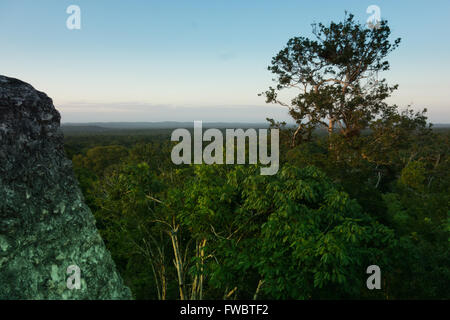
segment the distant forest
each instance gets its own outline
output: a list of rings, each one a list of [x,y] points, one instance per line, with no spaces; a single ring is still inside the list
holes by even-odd
[[[449,128],[429,126],[426,110],[417,112],[387,104],[386,100],[398,86],[388,84],[380,75],[390,67],[385,57],[400,44],[400,39],[391,40],[387,21],[372,29],[355,22],[351,14],[343,22],[314,25],[315,38],[294,37],[272,60],[268,70],[274,75],[275,84],[260,95],[268,102],[280,105],[293,118],[293,127],[269,118],[267,125],[280,130],[280,169],[275,176],[259,175],[259,165],[174,165],[170,156],[174,143],[169,140],[173,126],[154,128],[106,128],[98,124],[91,126],[64,126],[66,155],[72,160],[75,172],[87,203],[96,217],[97,226],[122,276],[136,299],[450,299],[450,254],[448,249],[450,228],[450,193]],[[372,265],[380,266],[381,275],[380,289],[369,290],[367,268]],[[291,99],[282,102],[282,92],[294,92]]]
[[[148,130],[110,130],[102,134],[79,132],[65,133],[66,154],[73,160],[74,169],[87,202],[96,217],[97,225],[125,281],[137,299],[180,299],[177,265],[173,264],[175,251],[171,237],[176,237],[186,298],[222,299],[285,298],[293,299],[340,298],[400,299],[409,298],[450,298],[448,283],[450,259],[448,252],[449,230],[449,162],[448,157],[450,129],[431,131],[424,135],[410,132],[396,133],[410,138],[386,146],[380,159],[365,158],[356,151],[329,150],[326,134],[293,148],[287,143],[282,148],[280,177],[261,177],[256,169],[245,165],[211,166],[204,165],[174,166],[170,159],[170,129]],[[367,290],[365,268],[374,263],[382,269],[382,290]],[[288,197],[287,203],[280,204],[281,198]]]

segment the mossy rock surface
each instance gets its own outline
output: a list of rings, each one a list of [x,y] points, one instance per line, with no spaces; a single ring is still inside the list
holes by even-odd
[[[124,284],[95,226],[95,220],[90,210],[86,205],[73,173],[71,161],[65,157],[63,146],[63,138],[60,128],[60,116],[51,99],[44,93],[38,91],[28,84],[16,79],[0,76],[0,299],[131,299],[131,292]],[[67,280],[73,273],[67,274],[67,268],[73,264],[79,267],[81,280],[80,289],[68,289]]]

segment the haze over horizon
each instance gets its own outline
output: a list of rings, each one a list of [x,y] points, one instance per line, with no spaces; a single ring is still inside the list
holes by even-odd
[[[450,43],[446,41],[449,24],[450,1],[440,0],[431,3],[420,1],[367,1],[351,0],[318,2],[249,0],[245,1],[149,1],[117,2],[79,0],[75,1],[21,1],[3,0],[0,4],[0,37],[3,41],[0,53],[1,74],[23,80],[49,95],[62,115],[62,122],[145,122],[202,120],[206,122],[264,122],[267,117],[282,121],[291,121],[286,109],[280,106],[265,104],[264,98],[257,95],[272,85],[272,76],[267,69],[272,57],[294,36],[311,36],[311,22],[341,21],[346,10],[354,14],[363,24],[368,18],[367,7],[374,4],[381,8],[381,18],[389,20],[393,38],[402,37],[400,47],[388,56],[392,70],[381,75],[391,84],[398,83],[399,89],[389,101],[404,109],[410,103],[415,110],[428,108],[429,121],[436,123],[450,123],[450,80],[447,76],[450,72]],[[81,9],[81,30],[70,30],[66,28],[67,6],[77,4]]]

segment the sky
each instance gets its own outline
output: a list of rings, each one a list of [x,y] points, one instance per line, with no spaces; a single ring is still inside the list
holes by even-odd
[[[272,77],[267,68],[273,56],[294,36],[311,36],[311,22],[342,21],[346,10],[352,13],[364,24],[370,15],[366,10],[371,5],[377,5],[381,11],[381,18],[389,21],[393,38],[402,37],[401,46],[389,56],[391,70],[383,74],[391,84],[398,83],[400,88],[388,101],[404,108],[409,105],[418,110],[427,107],[430,121],[438,123],[450,123],[450,40],[450,1],[352,0],[305,1],[261,0],[146,0],[113,1],[93,0],[0,0],[0,74],[20,79],[47,93],[61,113],[63,122],[151,121],[194,121],[264,122],[266,117],[289,120],[286,109],[280,106],[265,104],[264,98],[257,95],[272,85]],[[81,30],[71,30],[65,25],[69,15],[65,10],[71,5],[79,5],[81,12]]]

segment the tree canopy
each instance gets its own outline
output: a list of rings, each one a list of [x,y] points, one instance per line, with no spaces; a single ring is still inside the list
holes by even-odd
[[[392,109],[384,100],[398,87],[388,85],[385,79],[379,79],[379,73],[388,70],[390,66],[386,58],[400,43],[400,38],[390,42],[391,31],[386,20],[381,21],[377,28],[369,28],[355,21],[354,16],[350,14],[340,23],[331,22],[328,27],[321,23],[313,24],[313,33],[316,38],[294,37],[288,41],[286,47],[279,52],[272,60],[271,64],[268,68],[275,76],[276,85],[263,93],[268,103],[276,103],[289,108],[289,113],[296,122],[298,127],[293,136],[293,144],[299,139],[311,139],[311,132],[320,125],[326,127],[330,135],[336,126],[343,136],[350,137],[360,134],[375,118]],[[280,99],[280,95],[288,89],[296,92],[289,102],[285,102]]]

